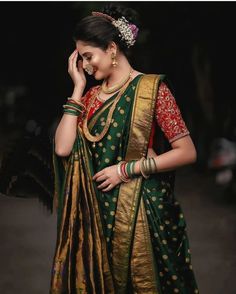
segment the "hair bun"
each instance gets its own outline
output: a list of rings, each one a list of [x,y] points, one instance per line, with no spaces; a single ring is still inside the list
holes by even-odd
[[[107,14],[117,20],[117,19],[122,17],[123,15],[130,23],[137,24],[138,20],[138,13],[134,10],[130,8],[123,6],[123,5],[111,3],[112,4],[109,4],[105,5],[101,12]]]

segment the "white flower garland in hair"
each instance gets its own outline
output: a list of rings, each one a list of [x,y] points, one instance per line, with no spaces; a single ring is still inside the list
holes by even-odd
[[[136,40],[139,29],[138,28],[135,24],[129,23],[127,19],[123,16],[120,18],[116,20],[112,17],[104,13],[93,11],[92,14],[93,16],[97,16],[105,18],[111,22],[119,31],[120,32],[119,37],[122,39],[120,40],[124,40],[128,48],[131,46],[133,46]]]
[[[113,20],[112,23],[114,26],[118,28],[119,32],[120,32],[119,37],[121,37],[121,40],[124,40],[127,45],[128,49],[131,46],[133,46],[136,40],[138,30],[137,26],[128,22],[126,18],[122,16],[122,17],[116,20]]]

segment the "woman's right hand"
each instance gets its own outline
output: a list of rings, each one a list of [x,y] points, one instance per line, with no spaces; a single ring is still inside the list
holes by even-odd
[[[80,59],[77,65],[78,52],[76,49],[70,56],[68,62],[68,72],[72,79],[74,84],[75,88],[79,89],[82,91],[83,91],[86,85],[86,79],[83,68],[82,61]]]

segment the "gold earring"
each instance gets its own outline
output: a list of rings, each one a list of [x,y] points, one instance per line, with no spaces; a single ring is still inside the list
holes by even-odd
[[[112,62],[112,66],[115,67],[119,64],[118,63],[116,59],[116,55],[117,54],[113,53],[111,55]]]

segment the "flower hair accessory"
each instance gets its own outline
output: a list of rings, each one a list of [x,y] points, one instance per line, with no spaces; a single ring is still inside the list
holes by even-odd
[[[124,40],[127,45],[128,49],[131,46],[133,46],[136,40],[137,34],[138,34],[138,30],[137,26],[128,22],[126,18],[122,16],[122,17],[117,20],[112,21],[112,24],[116,27],[117,27],[120,33],[119,35],[121,38],[121,40]]]
[[[123,16],[120,18],[119,18],[116,20],[110,16],[106,14],[99,12],[92,12],[92,15],[96,16],[103,17],[111,22],[119,31],[119,36],[126,44],[128,48],[131,46],[133,46],[136,40],[138,33],[139,29],[138,28],[135,24],[129,23],[127,19]]]

